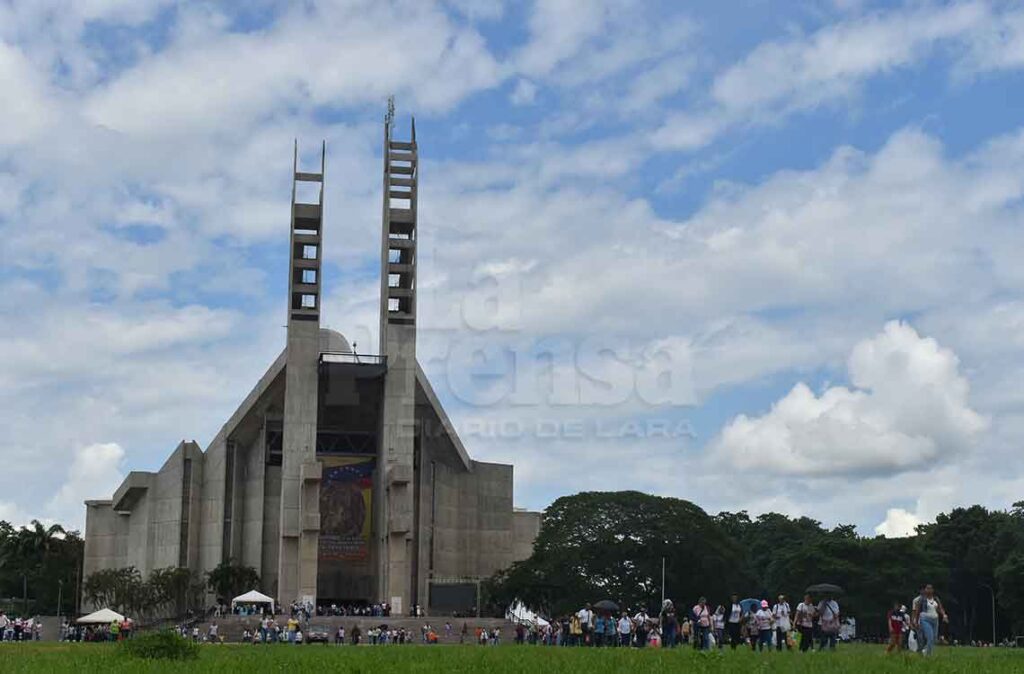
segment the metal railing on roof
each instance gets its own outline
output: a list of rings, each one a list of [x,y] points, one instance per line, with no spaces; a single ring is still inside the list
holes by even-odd
[[[367,365],[386,365],[386,356],[374,354],[361,354],[350,352],[322,352],[320,355],[320,363],[364,364]]]

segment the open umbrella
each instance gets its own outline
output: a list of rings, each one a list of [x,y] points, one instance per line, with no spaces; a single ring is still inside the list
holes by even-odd
[[[599,611],[617,612],[619,610],[619,606],[614,602],[610,600],[606,599],[596,602],[593,606],[593,608]]]
[[[807,587],[805,591],[812,594],[818,593],[829,594],[841,594],[844,592],[843,588],[834,584],[824,583],[820,583]]]
[[[748,613],[752,611],[756,611],[760,606],[761,600],[754,598],[748,598],[740,601],[739,603],[742,608],[743,614]]]

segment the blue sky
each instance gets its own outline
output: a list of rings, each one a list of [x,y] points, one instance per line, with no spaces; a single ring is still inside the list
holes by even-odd
[[[960,503],[1008,507],[1024,488],[1014,452],[1024,438],[1024,273],[1020,272],[1024,83],[1024,11],[1016,3],[842,0],[699,2],[458,0],[223,3],[105,0],[76,3],[0,1],[0,418],[9,436],[0,451],[0,518],[82,521],[82,499],[103,496],[131,469],[155,469],[182,437],[207,443],[283,345],[290,155],[296,137],[306,166],[327,140],[324,322],[371,352],[376,342],[381,120],[388,94],[397,97],[399,136],[415,114],[420,152],[420,357],[475,458],[516,464],[516,501],[533,509],[580,489],[639,489],[689,498],[709,510],[777,510],[896,536]]]

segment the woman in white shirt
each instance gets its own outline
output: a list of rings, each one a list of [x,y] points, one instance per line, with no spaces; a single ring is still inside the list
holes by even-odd
[[[813,645],[813,627],[816,611],[812,598],[810,594],[805,594],[802,602],[797,606],[795,620],[797,628],[801,635],[800,651],[804,652],[812,649]]]
[[[725,629],[726,619],[724,606],[718,605],[713,616],[713,629],[716,642],[718,649],[720,650],[724,647],[725,635]]]
[[[827,646],[831,650],[835,650],[838,638],[840,626],[840,608],[838,602],[830,595],[826,595],[825,599],[820,602],[817,608],[817,612],[819,620],[819,626],[821,634],[820,641],[819,650],[825,650]]]
[[[760,609],[754,615],[754,619],[757,631],[757,636],[758,650],[765,650],[766,646],[770,652],[771,644],[771,638],[773,629],[774,619],[772,612],[769,609],[769,605],[767,600],[762,600]]]
[[[913,602],[912,624],[919,632],[922,643],[919,650],[923,655],[931,655],[936,641],[939,635],[939,618],[948,623],[948,617],[939,599],[934,595],[934,589],[931,584],[927,584],[920,595]]]

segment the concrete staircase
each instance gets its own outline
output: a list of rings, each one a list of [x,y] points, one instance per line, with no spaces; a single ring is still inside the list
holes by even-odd
[[[362,643],[369,643],[367,635],[369,629],[385,624],[392,629],[404,629],[413,637],[413,643],[421,643],[421,630],[424,624],[429,624],[437,634],[439,643],[460,644],[460,635],[464,622],[468,627],[467,643],[475,643],[476,628],[480,627],[491,631],[496,627],[501,627],[501,642],[510,642],[514,637],[514,623],[504,619],[494,618],[455,618],[439,616],[430,616],[417,618],[409,617],[337,616],[313,616],[308,625],[324,627],[330,635],[331,644],[339,625],[343,625],[346,631],[346,642],[350,643],[352,627],[358,625],[363,634]],[[258,631],[260,620],[258,616],[238,616],[232,615],[212,620],[218,624],[218,632],[226,643],[240,643],[246,627],[252,632]],[[206,637],[210,620],[199,623],[200,635]],[[284,626],[288,619],[288,614],[280,614],[274,618],[278,625]],[[444,627],[446,621],[451,623],[451,634],[446,636]],[[307,625],[303,624],[300,628],[304,634],[307,630]]]

